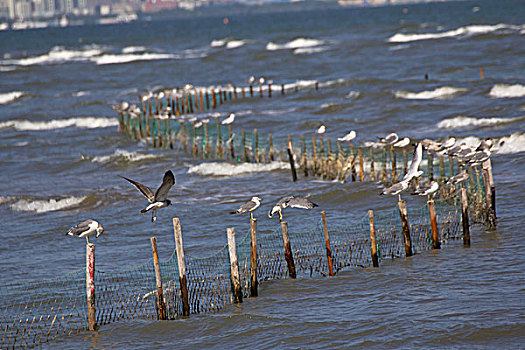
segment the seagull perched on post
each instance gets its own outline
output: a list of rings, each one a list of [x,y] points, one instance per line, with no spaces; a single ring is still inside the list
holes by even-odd
[[[250,212],[250,217],[253,221],[253,213],[260,205],[262,200],[260,197],[254,196],[250,199],[250,200],[241,205],[238,209],[234,211],[230,211],[230,214],[246,213]]]
[[[428,185],[419,187],[411,194],[414,195],[427,196],[430,198],[431,195],[435,195],[435,194],[439,188],[439,184],[438,182],[433,180]]]
[[[447,182],[448,185],[456,185],[468,179],[469,178],[469,174],[466,172],[462,172],[460,173],[455,175],[449,178]]]
[[[393,148],[394,147],[402,148],[405,147],[410,144],[410,139],[407,137],[406,137],[402,139],[393,144]]]
[[[288,207],[306,209],[311,209],[318,206],[318,205],[314,203],[307,198],[298,196],[287,196],[289,197],[284,197],[279,200],[268,213],[268,218],[272,218],[275,213],[278,212],[281,222],[283,218],[281,211]]]
[[[155,193],[148,187],[140,183],[125,177],[120,176],[131,183],[146,197],[150,204],[146,208],[141,210],[141,214],[151,210],[152,210],[152,222],[156,221],[157,211],[158,209],[169,206],[171,202],[167,197],[168,193],[170,189],[175,183],[175,179],[173,173],[169,169],[164,175],[162,184],[159,187]]]
[[[227,119],[222,120],[221,124],[224,125],[228,125],[233,123],[235,119],[235,115],[234,113],[230,113],[230,114]]]
[[[67,235],[73,236],[81,238],[85,237],[88,245],[90,244],[88,237],[96,233],[96,237],[100,236],[104,231],[104,229],[101,224],[94,220],[88,219],[70,228],[66,234]]]
[[[324,124],[322,124],[316,131],[317,134],[321,135],[325,133],[326,132],[326,128]]]
[[[350,132],[343,137],[339,138],[338,137],[338,141],[345,142],[350,142],[356,138],[356,131],[352,130]]]
[[[396,133],[392,133],[383,138],[379,137],[377,137],[381,143],[383,143],[387,145],[390,145],[398,141],[399,138],[397,134]]]
[[[380,195],[384,195],[388,194],[393,195],[399,195],[399,200],[401,200],[401,196],[400,193],[408,188],[410,180],[403,180],[400,182],[396,183],[389,187],[384,190]]]

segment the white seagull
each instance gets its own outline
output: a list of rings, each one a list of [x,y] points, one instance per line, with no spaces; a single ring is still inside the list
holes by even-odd
[[[345,142],[350,142],[356,138],[356,131],[352,130],[350,132],[343,137],[339,138],[338,137],[338,141]]]
[[[253,219],[253,211],[255,211],[260,205],[262,200],[260,197],[254,196],[250,199],[250,200],[241,205],[238,209],[234,211],[230,211],[230,214],[245,213],[250,213],[250,218]]]
[[[268,213],[268,218],[272,218],[274,214],[278,212],[281,222],[283,218],[281,211],[288,207],[304,209],[311,209],[318,206],[318,205],[314,203],[307,198],[298,196],[287,196],[289,197],[284,197],[279,200]]]
[[[449,178],[447,182],[448,185],[456,185],[468,179],[469,178],[469,174],[465,172],[461,172],[461,173],[455,175]]]
[[[412,194],[413,195],[429,196],[435,194],[439,188],[439,184],[438,182],[433,180],[426,186],[421,186],[416,189]]]
[[[402,180],[407,182],[411,180],[413,178],[421,176],[424,172],[418,169],[422,160],[422,155],[423,153],[422,148],[423,148],[421,143],[418,143],[414,151],[412,160],[408,170]]]
[[[399,138],[397,134],[396,133],[392,133],[383,138],[379,137],[378,138],[381,143],[384,143],[388,145],[392,144],[398,141]]]
[[[405,147],[410,144],[410,139],[407,137],[406,137],[402,139],[393,144],[393,148],[394,147],[402,148]]]
[[[326,128],[324,124],[322,124],[316,131],[317,134],[321,135],[325,133],[326,132]]]
[[[226,119],[222,120],[221,124],[224,125],[228,125],[233,123],[235,119],[235,114],[233,113],[231,113]]]
[[[385,194],[395,195],[399,194],[399,200],[401,200],[401,197],[400,192],[404,191],[408,188],[410,180],[403,180],[403,181],[396,183],[389,187],[384,190],[380,195],[387,195]]]
[[[96,237],[98,237],[105,231],[101,224],[94,220],[88,219],[70,228],[66,234],[67,235],[73,236],[81,238],[85,237],[88,245],[90,244],[88,237],[94,235],[96,232]]]
[[[162,184],[159,187],[155,193],[148,187],[140,183],[125,177],[120,176],[131,183],[136,186],[139,191],[146,197],[150,204],[146,208],[141,210],[141,213],[145,213],[148,211],[152,210],[152,222],[156,221],[157,211],[158,209],[169,206],[172,202],[167,198],[170,188],[174,185],[175,181],[174,176],[170,169],[164,175]]]

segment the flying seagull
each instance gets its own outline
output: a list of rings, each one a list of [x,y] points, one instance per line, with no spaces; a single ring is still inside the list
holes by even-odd
[[[125,177],[120,176],[131,183],[136,186],[139,191],[146,197],[150,204],[146,208],[141,210],[141,214],[151,210],[152,210],[152,222],[156,221],[157,211],[159,209],[170,205],[171,201],[167,197],[170,188],[174,185],[175,181],[173,173],[169,169],[164,175],[162,184],[159,187],[155,193],[148,187],[140,183]]]
[[[439,183],[433,180],[426,186],[421,186],[416,189],[412,194],[413,195],[417,195],[426,196],[435,195],[435,194],[439,188]]]
[[[260,197],[254,196],[250,199],[250,200],[241,205],[238,209],[234,211],[230,211],[230,214],[245,213],[250,213],[250,218],[253,219],[253,211],[254,211],[259,207],[262,200]]]
[[[422,144],[418,143],[414,151],[412,160],[408,170],[402,180],[407,182],[411,180],[413,178],[418,177],[423,174],[423,171],[419,170],[418,169],[422,160],[423,150]]]
[[[88,245],[90,243],[88,237],[94,235],[96,232],[96,237],[100,236],[104,231],[104,229],[101,224],[94,220],[88,219],[70,228],[66,234],[67,235],[73,236],[81,238],[85,237]]]
[[[396,133],[392,133],[383,138],[379,137],[378,138],[381,143],[386,143],[384,144],[390,145],[398,141],[399,138],[397,134]]]
[[[283,218],[281,211],[288,207],[304,209],[311,209],[318,206],[318,205],[312,202],[308,198],[297,196],[287,196],[289,197],[284,197],[279,200],[268,213],[268,218],[272,218],[274,214],[278,212],[281,222]]]

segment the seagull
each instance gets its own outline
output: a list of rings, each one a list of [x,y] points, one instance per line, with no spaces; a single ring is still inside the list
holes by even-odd
[[[453,137],[451,137],[445,141],[442,145],[442,149],[443,148],[447,149],[452,147],[456,143],[456,139]]]
[[[173,173],[169,169],[164,175],[162,184],[159,187],[155,193],[148,187],[140,183],[125,177],[120,176],[131,183],[136,186],[139,191],[146,197],[150,204],[146,208],[141,210],[141,214],[151,210],[152,210],[152,222],[156,222],[157,210],[161,208],[169,206],[171,202],[167,197],[170,188],[174,185],[175,181]]]
[[[456,185],[468,179],[469,177],[468,173],[464,172],[459,173],[449,178],[447,182],[448,185]]]
[[[316,131],[317,134],[321,135],[325,133],[326,132],[326,128],[324,124],[322,124]]]
[[[418,169],[422,160],[422,152],[423,154],[422,148],[423,148],[421,143],[418,143],[414,150],[413,157],[409,168],[402,180],[407,182],[411,180],[413,178],[421,176],[424,172]]]
[[[393,147],[397,147],[401,148],[405,147],[410,144],[410,139],[407,137],[406,137],[402,139],[393,144]]]
[[[491,154],[488,150],[485,150],[481,151],[477,151],[468,155],[464,157],[465,160],[472,165],[478,165],[484,162],[488,159],[489,159]]]
[[[247,81],[249,84],[253,84],[255,82],[256,78],[254,76],[250,76]]]
[[[476,151],[490,151],[494,145],[494,141],[491,139],[486,139],[485,141],[484,139],[476,149]]]
[[[253,221],[253,211],[254,211],[259,207],[262,200],[260,197],[254,196],[250,199],[250,200],[241,205],[238,209],[234,211],[230,211],[230,214],[245,213],[250,213],[250,217]]]
[[[412,194],[413,195],[429,196],[435,194],[439,188],[439,184],[438,182],[433,180],[426,186],[421,186],[416,189]]]
[[[427,150],[433,152],[438,152],[441,148],[442,147],[441,143],[435,141],[430,139],[423,139],[421,142],[422,146]]]
[[[339,138],[338,137],[338,141],[345,142],[347,141],[350,142],[354,139],[356,138],[356,131],[352,130],[350,132],[343,137]]]
[[[221,124],[224,125],[228,125],[233,123],[235,119],[235,114],[233,113],[231,113],[226,119],[222,120]]]
[[[262,84],[260,85],[264,84],[265,80],[265,78],[264,77],[260,77],[259,80],[259,84]]]
[[[100,236],[104,231],[104,229],[101,224],[94,220],[88,219],[70,228],[66,234],[66,235],[75,236],[81,238],[85,237],[88,245],[90,244],[88,237],[96,233],[96,237]]]
[[[388,145],[392,144],[398,141],[399,138],[397,134],[395,133],[391,133],[384,138],[378,137],[379,141]]]
[[[287,196],[289,197],[284,197],[279,200],[268,213],[268,218],[272,218],[275,213],[278,212],[281,222],[283,218],[281,211],[288,207],[304,209],[311,209],[318,206],[318,205],[312,202],[308,198],[297,196]]]
[[[387,195],[385,194],[395,195],[399,194],[399,198],[401,201],[401,197],[400,192],[404,191],[408,188],[410,180],[403,180],[400,182],[396,183],[389,187],[384,190],[380,195]]]

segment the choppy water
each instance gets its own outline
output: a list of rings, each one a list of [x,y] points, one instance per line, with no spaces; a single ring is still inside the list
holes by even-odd
[[[330,278],[313,278],[262,283],[259,297],[210,315],[199,315],[175,322],[121,322],[103,327],[97,335],[82,334],[58,340],[52,347],[140,348],[153,346],[215,348],[334,348],[378,346],[382,348],[468,348],[521,347],[525,342],[525,311],[523,232],[525,121],[525,10],[520,1],[491,0],[407,6],[407,13],[400,7],[325,10],[279,14],[232,16],[227,26],[218,18],[0,33],[0,239],[0,282],[51,277],[76,270],[84,265],[84,242],[63,236],[69,226],[89,217],[100,219],[107,231],[97,242],[97,266],[104,270],[117,269],[150,259],[149,236],[158,236],[161,259],[168,258],[173,248],[171,216],[181,217],[188,256],[209,256],[226,242],[225,228],[234,226],[239,233],[247,230],[248,220],[224,214],[257,193],[267,205],[287,193],[310,195],[327,213],[331,223],[349,223],[362,217],[368,209],[393,208],[396,199],[380,199],[376,183],[329,183],[310,178],[292,184],[287,170],[243,172],[224,165],[204,165],[177,152],[152,149],[118,134],[116,114],[110,104],[135,98],[147,90],[191,84],[203,86],[232,83],[240,86],[250,75],[263,76],[277,83],[315,79],[335,82],[317,92],[307,91],[288,96],[225,104],[218,111],[224,114],[237,113],[236,126],[276,135],[310,136],[322,121],[332,139],[355,129],[362,144],[396,130],[402,137],[442,139],[451,135],[474,143],[487,136],[504,141],[493,158],[499,221],[496,231],[474,228],[471,249],[456,246],[386,263],[379,269],[351,269]],[[155,186],[169,167],[176,175],[177,183],[172,192],[174,205],[162,211],[155,225],[138,213],[144,203],[138,192],[116,175],[124,175]],[[289,212],[290,232],[318,223],[318,213]],[[260,212],[259,230],[273,230],[277,223],[263,218]],[[408,198],[408,205],[422,205],[421,198]],[[480,66],[484,67],[485,80],[480,79]]]

